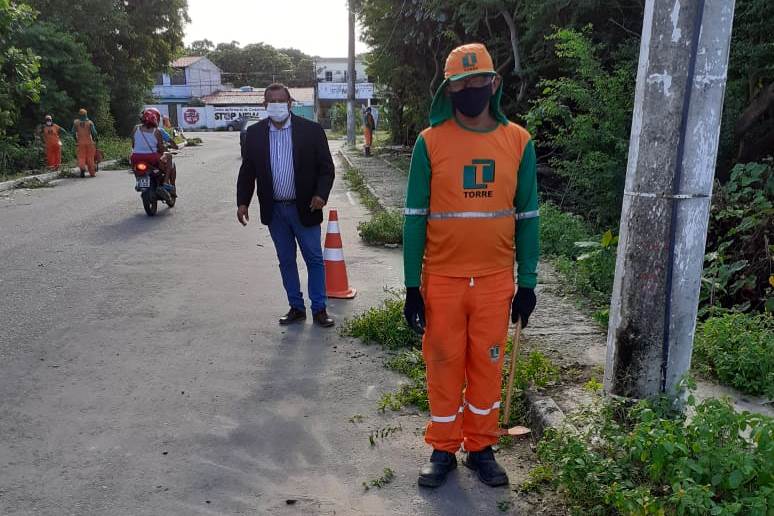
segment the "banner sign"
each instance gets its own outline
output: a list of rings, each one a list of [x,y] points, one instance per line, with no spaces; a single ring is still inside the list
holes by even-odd
[[[212,111],[212,119],[217,125],[234,120],[238,118],[258,118],[263,119],[268,117],[265,107],[252,105],[254,106],[208,106]]]
[[[321,100],[347,100],[348,87],[347,83],[319,82],[318,85],[318,95]],[[359,100],[367,100],[373,98],[374,88],[374,83],[355,83],[355,97]]]

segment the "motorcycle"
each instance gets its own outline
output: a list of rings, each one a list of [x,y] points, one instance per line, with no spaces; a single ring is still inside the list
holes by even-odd
[[[134,165],[133,169],[136,180],[135,190],[141,193],[141,197],[144,209],[148,216],[153,216],[157,213],[158,203],[160,201],[166,203],[170,208],[174,207],[176,200],[175,187],[165,182],[165,174],[157,167],[145,162],[139,162]]]

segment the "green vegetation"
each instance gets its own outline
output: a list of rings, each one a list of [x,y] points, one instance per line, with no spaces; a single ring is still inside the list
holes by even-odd
[[[44,114],[52,114],[56,123],[68,131],[80,107],[86,108],[102,139],[99,144],[109,143],[106,137],[128,134],[153,83],[153,75],[167,67],[172,57],[182,46],[183,26],[188,19],[186,0],[152,1],[139,3],[81,0],[75,8],[70,3],[47,0],[30,0],[18,1],[0,0],[0,131],[0,178],[16,176],[21,172],[43,168],[44,160],[39,133]],[[69,161],[72,138],[64,135],[64,163]],[[118,157],[108,150],[106,159]]]
[[[575,430],[550,431],[539,445],[539,458],[550,471],[542,470],[534,475],[542,481],[552,480],[567,497],[576,515],[632,514],[729,514],[767,516],[774,508],[774,420],[765,416],[735,412],[730,402],[711,399],[694,406],[694,400],[688,399],[695,413],[690,419],[673,410],[668,400],[643,401],[632,407],[610,400],[573,418]]]
[[[371,487],[375,487],[380,489],[390,483],[394,480],[394,473],[392,469],[388,467],[389,468],[384,468],[383,473],[380,477],[371,480],[367,482],[365,480],[362,484],[366,491],[370,489]]]
[[[613,60],[611,65],[604,65],[602,55],[606,46],[592,42],[592,27],[588,25],[581,30],[560,29],[546,39],[553,44],[561,68],[566,75],[553,79],[542,80],[538,85],[541,92],[526,117],[529,130],[540,137],[544,152],[551,152],[554,156],[549,161],[564,187],[557,191],[547,190],[550,199],[561,199],[574,211],[581,213],[598,228],[617,224],[620,213],[625,175],[634,96],[636,57],[633,46]]]
[[[279,49],[265,43],[252,43],[241,47],[238,41],[216,44],[207,39],[192,42],[185,50],[186,55],[207,57],[224,71],[226,75],[224,79],[236,86],[253,85],[267,86],[273,82],[281,82],[291,87],[305,86],[313,86],[315,74],[313,57],[293,48]]]
[[[357,169],[351,168],[347,168],[344,177],[350,188],[358,194],[362,203],[369,211],[374,212],[382,210],[382,208],[377,197],[369,190],[362,175]]]
[[[774,314],[763,314],[728,313],[715,317],[711,317],[699,325],[694,342],[693,363],[694,369],[717,378],[722,382],[744,392],[755,395],[764,395],[774,399]]]
[[[370,220],[358,223],[358,231],[363,241],[371,245],[398,244],[402,244],[403,216],[399,210],[383,210],[375,212]]]
[[[774,225],[774,163],[770,159],[763,163],[753,163],[735,166],[727,183],[716,185],[713,196],[702,286],[702,304],[705,309],[721,307],[738,311],[762,311],[774,312],[774,282],[772,278],[772,257],[774,250],[771,239],[771,229]]]
[[[575,292],[587,298],[600,309],[605,310],[609,304],[615,269],[617,237],[609,230],[600,236],[594,237],[584,221],[578,217],[562,211],[549,201],[541,205],[541,243],[543,252],[552,262],[568,284]],[[600,311],[595,319],[601,323],[606,322],[607,316]]]
[[[379,407],[380,411],[399,410],[406,406],[412,405],[426,411],[429,407],[427,393],[425,365],[420,347],[421,339],[406,325],[403,313],[404,304],[399,292],[390,291],[391,296],[386,299],[381,307],[373,307],[345,322],[341,331],[342,335],[359,338],[366,343],[377,343],[389,350],[397,352],[384,364],[387,368],[406,376],[409,381],[401,386],[397,391],[385,393],[380,400]],[[522,354],[517,365],[514,387],[521,392],[527,388],[540,389],[559,381],[559,369],[546,356],[538,351]],[[526,414],[523,396],[515,395],[512,402],[512,415],[510,425],[522,422]],[[505,364],[508,364],[512,343],[509,338],[506,348]],[[503,397],[508,378],[504,374],[503,383]]]
[[[362,203],[372,214],[371,219],[358,223],[358,231],[363,241],[371,245],[402,244],[402,237],[403,215],[397,210],[387,210],[382,207],[378,199],[368,187],[361,173],[357,169],[348,168],[344,176],[350,188],[358,194]]]
[[[343,325],[341,331],[342,335],[356,337],[369,344],[374,343],[379,344],[387,349],[394,350],[403,348],[420,347],[421,339],[406,325],[403,313],[403,302],[400,291],[387,291],[390,295],[383,303],[382,307],[374,307],[346,321]]]

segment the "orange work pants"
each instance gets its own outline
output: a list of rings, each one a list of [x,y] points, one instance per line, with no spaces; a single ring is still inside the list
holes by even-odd
[[[364,130],[364,135],[365,145],[366,147],[370,147],[372,145],[373,133],[371,129],[366,127]]]
[[[61,164],[61,144],[58,140],[57,142],[49,143],[46,146],[46,158],[48,167],[53,170],[59,168]]]
[[[466,451],[479,451],[497,442],[499,437],[499,413],[501,393],[501,374],[508,329],[511,303],[515,289],[512,269],[504,272],[473,278],[461,278],[431,275],[424,275],[422,290],[426,308],[426,330],[423,340],[423,354],[426,364],[428,391],[431,419],[426,429],[425,441],[435,449],[455,453],[463,444]]]
[[[96,175],[96,166],[95,162],[96,144],[92,142],[86,143],[77,143],[77,151],[78,165],[81,171],[87,170],[92,177]]]

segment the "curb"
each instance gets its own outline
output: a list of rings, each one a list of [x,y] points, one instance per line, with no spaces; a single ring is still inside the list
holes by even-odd
[[[373,188],[361,174],[361,176],[366,187],[376,200],[379,206],[383,210],[387,210],[382,200]],[[353,163],[350,158],[342,149],[339,149],[338,154],[341,155],[351,169],[358,170]]]
[[[558,429],[564,425],[566,416],[553,399],[549,396],[542,395],[533,391],[526,391],[525,395],[528,406],[528,418],[533,434],[539,437],[548,429]]]
[[[0,184],[0,191],[5,191],[14,189],[20,184],[27,181],[34,180],[42,182],[47,182],[59,178],[62,171],[56,171],[34,175],[24,176],[13,180],[2,182]],[[107,166],[115,164],[118,160],[106,160],[99,164]],[[76,174],[80,171],[78,167],[73,167],[68,170],[72,174]]]

